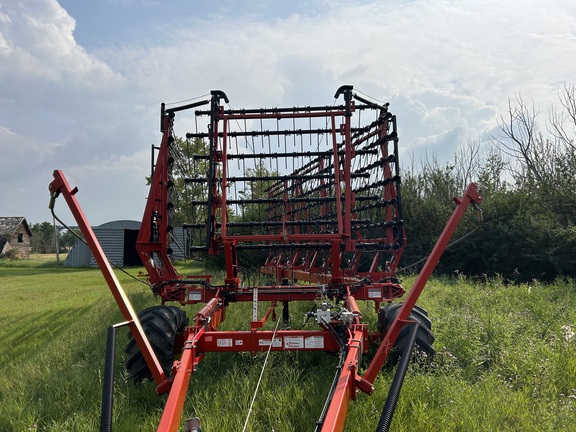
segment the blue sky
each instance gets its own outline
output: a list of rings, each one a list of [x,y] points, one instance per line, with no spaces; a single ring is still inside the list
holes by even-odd
[[[197,1],[113,0],[85,1],[69,0],[0,0],[0,215],[25,217],[32,223],[50,220],[47,189],[53,169],[62,169],[80,192],[77,196],[90,222],[95,225],[118,219],[141,219],[147,193],[144,177],[150,172],[150,145],[159,143],[158,120],[159,103],[189,99],[206,94],[213,89],[225,90],[234,108],[330,104],[338,86],[348,84],[373,97],[391,103],[390,108],[398,117],[403,161],[432,154],[445,161],[470,138],[489,144],[499,117],[518,93],[540,107],[542,127],[562,85],[576,80],[576,2],[560,1],[511,0],[365,1]],[[62,202],[60,212],[67,213]]]

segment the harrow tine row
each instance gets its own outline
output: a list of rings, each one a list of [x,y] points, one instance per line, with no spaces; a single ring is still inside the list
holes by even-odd
[[[229,101],[223,91],[213,90],[210,99],[168,109],[161,105],[161,142],[151,178],[150,190],[136,246],[148,274],[148,282],[163,304],[146,309],[137,316],[119,286],[94,235],[75,200],[76,189],[70,189],[62,173],[56,170],[51,185],[51,209],[57,196],[63,193],[97,260],[132,332],[127,368],[130,376],[155,379],[158,393],[169,393],[158,431],[178,431],[191,374],[207,352],[340,351],[340,362],[315,430],[329,432],[342,431],[349,402],[360,390],[370,395],[377,375],[393,347],[408,347],[404,325],[417,321],[413,334],[420,348],[433,355],[431,327],[426,311],[414,304],[468,205],[482,202],[474,184],[469,186],[453,214],[404,303],[391,303],[406,292],[394,274],[406,242],[403,223],[396,117],[388,111],[388,104],[377,104],[353,93],[352,86],[341,86],[334,97],[344,99],[343,105],[262,109],[225,109]],[[173,268],[171,243],[177,221],[187,233],[185,249],[191,255],[223,255],[225,277],[222,283],[213,286],[211,274],[182,276]],[[289,322],[289,302],[314,301],[315,307],[307,314],[320,328],[264,330],[267,319],[276,319],[276,307],[282,302],[282,321]],[[219,330],[230,304],[252,301],[252,317],[249,331]],[[197,131],[188,133],[185,142],[174,133],[175,113],[206,105],[210,108],[193,112]],[[372,301],[378,314],[378,331],[370,331],[357,304],[359,300]],[[164,303],[203,304],[192,320],[179,308]],[[359,375],[360,356],[371,348],[376,352],[363,376]],[[199,418],[186,420],[185,430],[200,430]],[[262,317],[257,308],[261,302],[271,303]],[[157,356],[151,346],[164,347]],[[257,270],[266,283],[262,283],[254,275]],[[401,378],[407,369],[398,370]],[[254,259],[247,266],[243,260]]]

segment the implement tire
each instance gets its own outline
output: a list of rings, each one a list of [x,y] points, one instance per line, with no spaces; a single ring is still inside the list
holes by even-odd
[[[174,350],[176,338],[182,334],[184,329],[188,324],[189,320],[184,311],[177,307],[173,306],[154,306],[144,310],[138,314],[138,318],[151,346],[153,349],[164,372],[167,378],[170,376],[174,359]],[[129,377],[135,381],[141,381],[145,379],[152,379],[152,375],[138,346],[130,331],[128,334],[129,341],[125,349],[128,356],[126,363],[126,368]]]
[[[419,323],[419,327],[416,338],[413,354],[415,358],[431,360],[435,356],[435,351],[432,347],[435,338],[431,331],[431,321],[428,316],[428,312],[419,306],[415,305],[407,320],[415,321]],[[387,333],[404,303],[400,302],[398,303],[391,303],[379,309],[378,316],[378,330],[383,334]],[[409,326],[404,326],[400,332],[388,357],[387,362],[393,365],[397,364],[405,350],[408,342]]]

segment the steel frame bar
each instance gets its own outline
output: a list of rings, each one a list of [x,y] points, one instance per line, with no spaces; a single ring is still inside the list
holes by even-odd
[[[356,385],[358,365],[360,360],[360,356],[362,352],[363,326],[359,325],[353,329],[353,336],[347,343],[348,348],[346,358],[333,395],[324,420],[321,431],[328,432],[339,432],[343,430],[350,400],[355,400],[357,392]]]
[[[111,292],[117,303],[123,316],[128,323],[131,332],[152,374],[157,385],[157,392],[164,392],[169,386],[167,378],[142,328],[137,315],[118,280],[75,196],[78,190],[77,188],[71,189],[67,180],[62,171],[56,169],[53,173],[54,180],[49,185],[51,196],[50,208],[53,209],[55,200],[61,193],[64,197],[69,208],[105,279]]]
[[[197,348],[199,352],[258,352],[267,351],[272,342],[272,351],[328,351],[330,352],[339,351],[340,347],[338,342],[330,332],[326,330],[276,330],[275,336],[273,331],[254,329],[250,331],[217,331],[205,332],[203,336],[198,342]],[[274,340],[272,340],[274,334]]]
[[[168,194],[169,178],[168,167],[169,155],[172,137],[171,133],[173,114],[169,113],[162,118],[162,127],[163,135],[157,158],[156,168],[152,174],[149,193],[137,241],[137,251],[148,272],[148,279],[151,284],[161,284],[167,280],[175,280],[179,277],[171,262],[168,252],[169,244],[167,233],[169,225],[167,207],[168,209]],[[155,262],[155,256],[160,262]]]
[[[50,187],[52,202],[62,193],[83,233],[155,379],[158,393],[170,391],[158,430],[177,432],[191,375],[206,352],[313,351],[341,351],[345,357],[322,422],[322,431],[343,431],[349,401],[356,398],[358,390],[371,395],[375,379],[456,227],[470,204],[480,204],[482,200],[474,184],[470,185],[460,200],[455,198],[456,208],[387,334],[369,333],[356,300],[373,300],[377,311],[380,304],[402,296],[405,290],[393,276],[406,241],[401,214],[396,122],[385,106],[370,103],[361,110],[379,110],[377,119],[364,128],[352,128],[351,119],[356,108],[351,86],[342,86],[335,96],[344,95],[344,106],[259,110],[224,110],[219,100],[229,101],[223,92],[213,90],[211,100],[160,111],[162,139],[136,247],[148,272],[148,280],[162,301],[176,301],[182,304],[206,303],[194,317],[194,325],[185,329],[182,357],[173,364],[171,380],[167,379],[144,333],[137,316],[119,284],[79,206],[63,174],[56,170]],[[206,244],[201,248],[214,255],[224,251],[226,276],[223,286],[212,286],[208,275],[181,277],[170,261],[168,234],[171,229],[171,148],[176,138],[172,129],[175,112],[209,103],[210,111],[196,111],[196,115],[210,115],[208,135],[191,134],[191,137],[209,137],[209,155],[198,155],[198,160],[208,160],[207,180],[191,179],[187,182],[206,184],[207,200],[193,203],[206,205],[206,224],[190,224],[191,229],[204,227]],[[230,137],[242,135],[232,130],[230,121],[262,120],[309,119],[311,132],[312,118],[327,118],[327,125],[321,136],[327,139],[328,151],[303,153],[304,163],[287,176],[275,175],[263,176],[259,181],[275,182],[267,188],[268,199],[242,200],[228,199],[230,185],[249,179],[245,176],[232,176],[228,161],[244,159],[228,153]],[[261,330],[279,302],[315,300],[323,296],[343,302],[347,315],[337,315],[330,324],[318,315],[319,330]],[[239,277],[238,251],[245,249],[264,247],[270,250],[261,272],[275,277],[281,284],[244,288]],[[239,301],[271,301],[270,306],[261,319],[254,313],[250,331],[218,331],[225,317],[226,304]],[[241,224],[228,223],[228,209],[229,205],[268,204],[268,225],[247,234]],[[382,342],[363,377],[357,374],[362,352],[378,342]],[[373,209],[382,218],[363,225],[355,222],[367,219]],[[374,200],[375,190],[379,192],[375,204],[356,206],[356,202]],[[340,325],[345,334],[343,342],[332,327]],[[286,135],[288,131],[277,127],[276,136]],[[245,136],[267,136],[263,130]],[[303,281],[311,284],[293,285],[286,281]],[[370,262],[361,271],[361,263],[367,256]],[[383,257],[389,258],[384,265],[380,265]],[[376,231],[365,236],[362,231]],[[357,155],[364,158],[352,162]]]
[[[455,209],[422,269],[414,283],[399,312],[385,336],[377,352],[363,377],[368,382],[373,383],[377,376],[402,328],[427,282],[464,214],[471,203],[475,205],[481,205],[482,199],[477,189],[477,185],[472,182],[468,187],[461,199],[453,198],[456,205]]]
[[[226,288],[219,294],[235,302],[253,302],[253,290],[258,289],[258,296],[260,301],[301,301],[314,300],[326,293],[343,296],[341,288],[330,287],[331,275],[304,272],[301,275],[298,271],[286,270],[279,266],[276,273],[271,272],[272,267],[265,267],[266,273],[281,279],[296,280],[303,280],[308,276],[308,282],[320,285],[305,284],[301,285],[279,285]],[[388,302],[402,296],[405,292],[404,288],[397,282],[388,282],[358,285],[358,279],[344,276],[340,278],[343,285],[354,286],[354,296],[357,300],[372,301],[377,303]],[[182,287],[166,289],[162,292],[166,296],[170,296],[170,301],[176,301],[182,304],[194,304],[207,302],[217,296],[213,291],[197,284],[201,281],[190,280],[192,281],[182,280],[181,285],[189,282],[190,286],[186,288]]]
[[[431,253],[399,312],[385,336],[366,372],[362,377],[356,375],[357,365],[356,354],[363,351],[354,346],[353,342],[358,339],[357,334],[348,345],[350,351],[353,347],[357,348],[349,353],[326,417],[322,430],[331,431],[339,431],[343,430],[349,399],[355,399],[357,387],[371,395],[373,390],[372,386],[391,349],[414,306],[438,262],[450,239],[471,202],[477,205],[481,204],[482,199],[478,192],[476,184],[470,184],[466,191],[461,199],[453,198],[457,206],[441,235],[437,241]]]
[[[180,361],[175,364],[173,372],[173,380],[170,392],[157,430],[160,431],[175,432],[179,430],[183,407],[191,376],[196,365],[201,360],[197,356],[196,344],[204,332],[204,327],[199,327],[196,332],[190,331],[184,345]]]

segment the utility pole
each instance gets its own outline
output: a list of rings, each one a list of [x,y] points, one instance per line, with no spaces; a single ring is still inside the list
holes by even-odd
[[[57,229],[55,218],[53,218],[53,222],[55,235],[56,257],[56,260],[57,264],[60,264],[59,253],[60,244],[59,238],[60,240],[59,232],[58,227]]]

